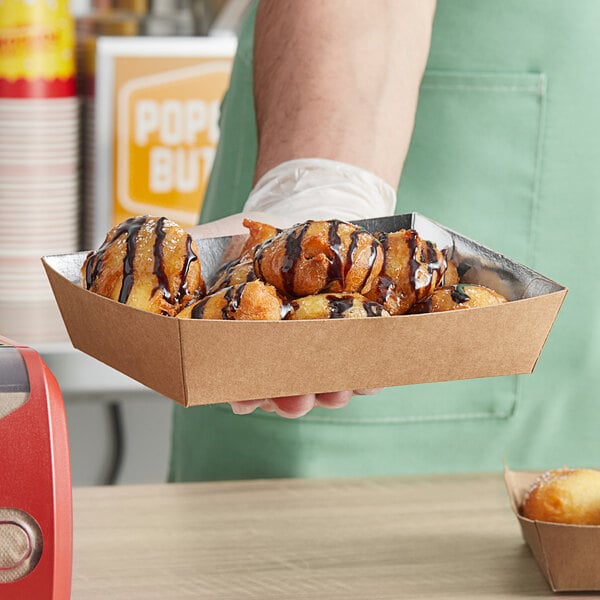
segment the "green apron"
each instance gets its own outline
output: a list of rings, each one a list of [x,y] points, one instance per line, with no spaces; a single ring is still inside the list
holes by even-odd
[[[430,56],[422,85],[414,134],[398,192],[397,212],[419,212],[524,263],[571,289],[533,375],[390,388],[372,397],[355,397],[347,408],[331,411],[318,408],[299,420],[288,420],[260,411],[248,416],[235,416],[227,404],[174,410],[170,480],[345,476],[500,470],[504,459],[514,469],[537,469],[566,465],[600,467],[600,347],[599,272],[600,150],[600,1],[540,0],[438,0]],[[252,11],[241,35],[230,89],[223,103],[220,144],[201,218],[206,222],[239,211],[250,190],[256,151],[256,137],[252,96]]]

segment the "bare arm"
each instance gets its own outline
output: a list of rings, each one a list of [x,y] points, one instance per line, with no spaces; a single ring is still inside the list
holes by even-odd
[[[259,142],[255,181],[271,168],[286,160],[311,157],[327,158],[355,165],[374,172],[396,189],[412,133],[419,87],[428,54],[436,0],[261,0],[256,18],[254,61],[254,87]]]

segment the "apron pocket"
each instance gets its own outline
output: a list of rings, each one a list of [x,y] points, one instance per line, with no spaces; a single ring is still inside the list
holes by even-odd
[[[516,74],[426,71],[422,82],[414,131],[398,192],[398,212],[417,211],[514,259],[526,263],[531,258],[533,225],[536,216],[545,110],[546,79],[543,73],[520,73]]]
[[[520,262],[530,262],[536,216],[545,112],[546,79],[543,73],[520,73],[516,74],[426,71],[421,88],[415,128],[399,188],[397,212],[419,212]],[[355,398],[346,409],[335,411],[312,411],[303,419],[311,421],[381,424],[432,422],[509,418],[515,411],[519,386],[518,377],[502,377],[385,389],[374,398]]]

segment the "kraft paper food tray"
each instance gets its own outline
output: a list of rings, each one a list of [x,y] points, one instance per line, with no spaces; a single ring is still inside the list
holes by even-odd
[[[512,508],[519,522],[524,540],[528,545],[540,569],[554,592],[575,591],[600,591],[600,526],[571,525],[536,521],[520,516],[520,506],[525,493],[534,480],[541,473],[537,472],[513,471],[505,468],[504,479]]]
[[[369,231],[392,231],[410,227],[447,250],[458,264],[463,281],[481,283],[507,296],[512,302],[497,306],[432,314],[394,316],[390,318],[341,319],[279,322],[192,320],[163,316],[128,307],[81,288],[79,269],[87,253],[43,257],[43,262],[73,346],[185,406],[268,397],[517,374],[532,372],[566,293],[564,287],[420,215],[414,213],[360,222]],[[197,240],[204,277],[209,279],[222,260],[224,251],[241,237]]]

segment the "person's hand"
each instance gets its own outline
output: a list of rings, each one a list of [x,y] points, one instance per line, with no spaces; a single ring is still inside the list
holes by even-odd
[[[289,396],[275,398],[234,402],[230,403],[234,413],[240,415],[250,414],[257,409],[261,409],[267,412],[274,412],[284,418],[297,418],[305,415],[314,408],[338,409],[346,406],[353,395],[369,395],[377,393],[378,389],[361,389],[361,390]]]

